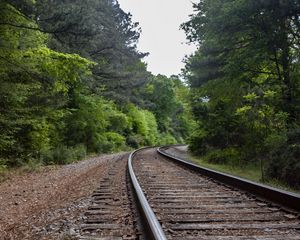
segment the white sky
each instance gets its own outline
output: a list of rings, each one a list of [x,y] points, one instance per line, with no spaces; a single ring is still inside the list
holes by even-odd
[[[185,64],[181,62],[185,55],[191,54],[197,48],[194,46],[190,46],[186,44],[187,41],[183,30],[179,30],[180,24],[188,20],[188,16],[193,13],[192,2],[189,0],[118,0],[122,9],[126,12],[130,12],[133,16],[133,21],[138,22],[142,29],[142,33],[139,41],[138,48],[141,52],[148,52],[151,54],[143,60],[148,63],[148,70],[155,74],[163,74],[169,76],[173,74],[179,74],[184,65]]]

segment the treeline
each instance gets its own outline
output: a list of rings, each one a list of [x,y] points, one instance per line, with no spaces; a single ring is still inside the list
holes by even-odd
[[[18,166],[31,162],[47,164],[59,164],[82,158],[88,153],[104,153],[149,145],[183,142],[189,131],[185,99],[188,90],[176,76],[169,78],[161,75],[155,76],[148,72],[145,64],[141,60],[146,54],[137,51],[136,46],[140,34],[140,30],[137,23],[132,22],[131,15],[124,12],[116,0],[89,0],[85,1],[73,0],[40,0],[36,1],[18,0],[14,1],[1,1],[0,6],[0,162],[0,168]]]
[[[194,5],[195,13],[191,16],[190,20],[182,25],[190,41],[198,44],[198,49],[193,55],[186,59],[185,75],[191,88],[191,104],[194,118],[197,122],[197,129],[190,138],[190,149],[195,153],[204,156],[210,162],[229,164],[242,166],[255,165],[261,166],[264,180],[273,179],[283,180],[293,186],[300,187],[300,44],[300,2],[296,0],[261,0],[257,1],[247,0],[202,0]]]

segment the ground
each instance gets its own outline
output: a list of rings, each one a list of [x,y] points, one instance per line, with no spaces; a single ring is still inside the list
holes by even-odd
[[[107,173],[109,164],[126,153],[118,153],[120,154],[103,155],[68,165],[62,166],[57,166],[43,167],[37,171],[24,173],[13,176],[0,184],[0,239],[70,239],[67,237],[75,234],[77,224],[83,216],[83,213],[89,204],[92,193],[99,184],[99,180]]]

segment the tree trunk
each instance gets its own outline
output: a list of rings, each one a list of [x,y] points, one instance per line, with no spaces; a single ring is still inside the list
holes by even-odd
[[[290,72],[290,57],[289,46],[288,33],[286,23],[283,24],[284,32],[284,36],[282,42],[282,54],[281,58],[283,82],[284,83],[283,96],[284,105],[286,108],[286,110],[289,114],[289,121],[293,121],[295,117],[295,113],[293,109],[293,89],[291,81]]]

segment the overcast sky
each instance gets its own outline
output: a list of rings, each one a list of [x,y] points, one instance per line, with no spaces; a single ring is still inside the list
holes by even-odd
[[[122,9],[126,12],[130,12],[133,16],[133,21],[139,22],[142,32],[138,45],[138,49],[143,52],[148,52],[151,54],[143,60],[148,63],[148,70],[155,74],[163,74],[168,76],[180,73],[180,69],[184,67],[182,60],[184,56],[191,53],[195,50],[195,46],[188,46],[184,31],[179,29],[180,24],[188,20],[188,16],[193,12],[191,0],[118,0]]]

